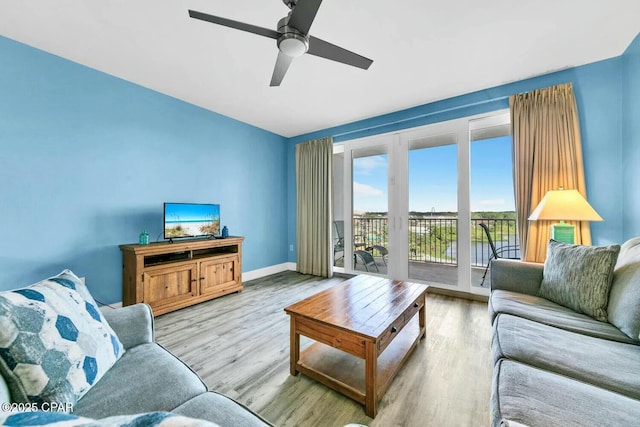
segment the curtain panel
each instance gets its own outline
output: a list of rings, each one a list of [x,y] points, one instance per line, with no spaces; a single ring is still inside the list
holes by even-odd
[[[333,141],[331,137],[301,143],[296,146],[297,213],[297,271],[302,273],[325,277],[331,277],[333,273],[331,258],[332,254],[331,236],[332,212],[332,177]]]
[[[551,225],[558,221],[528,221],[528,217],[549,190],[557,190],[561,186],[565,189],[577,189],[586,199],[586,190],[578,113],[572,84],[569,83],[510,96],[511,127],[513,142],[514,191],[515,195],[517,223],[523,261],[544,262],[546,258],[546,252],[551,233]],[[591,236],[588,222],[568,222],[576,226],[576,244],[591,244]]]

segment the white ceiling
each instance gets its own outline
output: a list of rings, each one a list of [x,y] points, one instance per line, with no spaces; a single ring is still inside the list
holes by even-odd
[[[373,65],[366,71],[308,55],[296,59],[279,87],[268,86],[277,54],[276,40],[188,18],[188,8],[272,29],[289,10],[280,0],[191,1],[169,0],[1,0],[0,5],[0,35],[18,41],[199,106],[288,137],[330,127],[562,69],[621,55],[640,30],[640,0],[403,0],[327,0],[323,2],[309,33],[374,60]]]

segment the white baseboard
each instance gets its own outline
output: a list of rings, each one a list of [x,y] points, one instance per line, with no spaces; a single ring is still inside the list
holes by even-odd
[[[285,271],[291,270],[296,271],[296,263],[291,262],[283,263],[271,266],[242,273],[242,281],[244,282],[256,279],[270,275]]]
[[[244,282],[256,279],[281,272],[286,271],[296,271],[296,266],[297,266],[295,262],[288,262],[275,265],[242,273],[242,281]],[[107,306],[100,306],[100,310],[103,311],[109,310],[112,308],[117,308],[122,307],[122,302],[111,303]]]

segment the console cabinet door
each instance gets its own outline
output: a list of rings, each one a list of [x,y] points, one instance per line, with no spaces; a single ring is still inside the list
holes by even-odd
[[[202,261],[200,264],[200,290],[201,294],[222,293],[241,289],[239,259],[238,255],[230,255],[232,256],[220,257],[214,260]]]
[[[152,308],[156,308],[169,305],[180,304],[198,295],[197,262],[192,262],[179,265],[163,266],[148,268],[143,272],[144,302],[148,303]]]

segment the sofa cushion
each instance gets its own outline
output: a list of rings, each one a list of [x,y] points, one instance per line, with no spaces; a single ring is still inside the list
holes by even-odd
[[[491,280],[491,290],[504,290],[523,293],[533,295],[538,295],[543,273],[544,265],[542,264],[510,259],[493,259],[490,264],[491,270],[490,278]]]
[[[222,427],[267,427],[272,425],[243,405],[223,395],[213,392],[207,392],[196,397],[186,402],[173,411],[175,413],[205,419],[214,422]]]
[[[626,241],[622,246],[614,272],[614,277],[609,296],[608,315],[609,322],[616,326],[627,335],[635,340],[640,340],[640,236]]]
[[[131,414],[155,411],[170,411],[192,398],[206,391],[206,387],[195,373],[176,357],[155,342],[136,346],[128,350],[122,357],[103,377],[74,407],[73,414],[96,418],[102,418],[122,414]]]
[[[52,402],[73,404],[90,389],[121,356],[124,351],[121,343],[104,318],[83,282],[68,269],[58,275],[25,288],[0,293],[0,370],[8,382],[13,400],[17,402]]]
[[[501,358],[494,368],[491,404],[492,426],[499,426],[503,419],[511,420],[525,425],[550,427],[557,426],[567,427],[572,426],[626,426],[637,425],[640,418],[640,401],[592,385],[517,362]]]
[[[640,400],[640,345],[621,343],[588,336],[571,332],[507,314],[500,314],[494,322],[492,340],[492,352],[494,363],[503,358],[510,359],[586,382]]]
[[[577,313],[570,309],[540,297],[509,291],[496,290],[491,293],[489,301],[489,309],[492,320],[500,313],[505,313],[528,319],[574,332],[605,339],[622,342],[631,343],[636,342],[612,325],[608,323],[598,321],[586,315]]]
[[[567,244],[551,240],[548,246],[547,258],[544,264],[543,276],[538,295],[564,306],[570,308],[579,313],[583,313],[603,322],[608,320],[606,311],[614,268],[620,249],[620,245],[600,246],[587,246]]]
[[[0,424],[11,426],[29,426],[54,425],[60,427],[107,427],[122,426],[133,427],[137,426],[152,427],[218,427],[216,424],[203,420],[182,416],[166,412],[155,412],[139,414],[115,416],[97,420],[54,411],[35,411],[9,414],[0,412]]]

